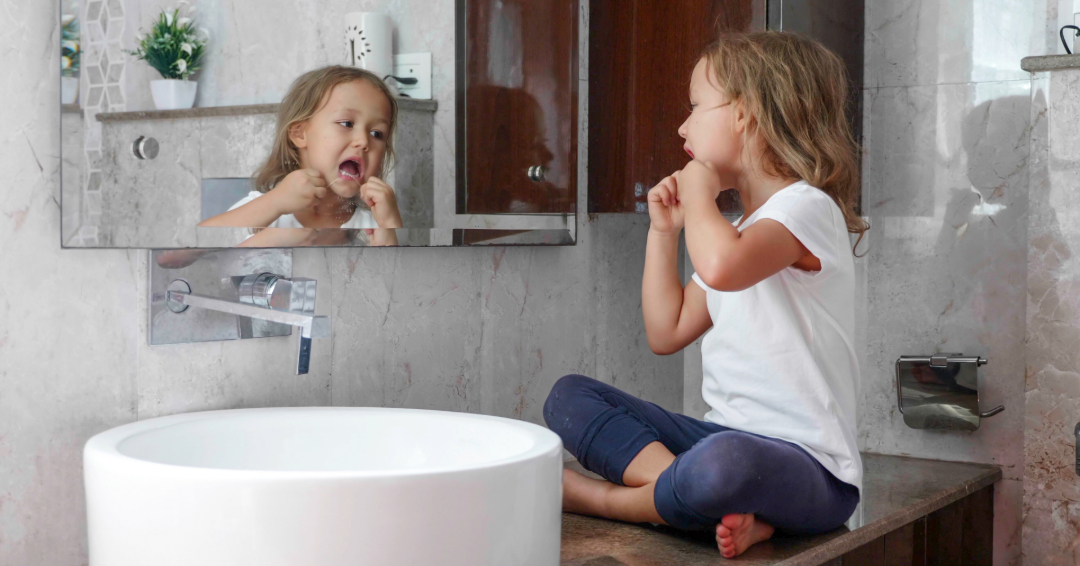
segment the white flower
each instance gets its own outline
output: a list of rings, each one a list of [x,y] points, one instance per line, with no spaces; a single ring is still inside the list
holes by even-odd
[[[177,60],[174,64],[178,67],[179,71],[182,75],[187,73],[187,68],[188,64],[185,59],[182,58]]]
[[[178,19],[178,27],[182,27],[186,25],[191,22],[191,18],[186,17],[182,17]]]
[[[189,43],[183,43],[180,47],[182,51],[186,52],[189,56],[193,54],[193,46]]]
[[[166,19],[166,23],[168,26],[172,26],[173,22],[173,13],[168,11],[167,10],[164,14]]]
[[[199,32],[203,34],[207,41],[210,39],[210,32],[207,28],[203,27],[199,27]]]
[[[62,40],[62,47],[69,50],[73,52],[79,52],[79,46],[77,42],[72,40]]]
[[[61,56],[61,68],[67,70],[65,69],[70,69],[72,66],[72,61],[69,57],[65,56]]]
[[[76,19],[76,15],[66,14],[62,16],[61,24],[63,28],[70,24]]]

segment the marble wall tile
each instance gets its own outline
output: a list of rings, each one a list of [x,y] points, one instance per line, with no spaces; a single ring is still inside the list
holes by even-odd
[[[640,309],[640,281],[647,221],[635,216],[601,217],[586,229],[576,247],[425,249],[405,253],[374,249],[326,250],[344,261],[331,260],[334,295],[333,403],[337,405],[409,407],[479,412],[543,423],[541,407],[554,381],[565,374],[580,373],[593,376],[676,411],[681,407],[681,356],[659,357],[648,351]]]
[[[62,233],[65,240],[65,244],[77,234],[80,227],[82,218],[83,196],[84,160],[82,139],[83,135],[82,129],[83,121],[81,112],[63,112],[61,116],[63,131],[69,133],[62,138],[62,175],[65,189],[60,200],[63,204]]]
[[[540,248],[519,253],[507,253],[511,250],[492,250],[481,264],[482,354],[482,379],[483,405],[486,412],[543,423],[542,405],[555,380],[568,373],[595,374],[596,306],[589,256],[583,254]]]
[[[995,502],[995,564],[1009,564],[1018,559],[1023,461],[1025,300],[1028,198],[1028,144],[1031,127],[1030,82],[1024,81],[868,89],[863,204],[871,229],[865,268],[864,356],[861,365],[863,381],[859,418],[859,447],[865,451],[939,459],[990,462],[1001,465],[1005,478]],[[984,411],[1002,403],[1005,412],[983,422],[979,431],[969,434],[909,429],[896,407],[894,362],[901,355],[960,352],[988,357],[990,364],[980,369],[980,396]]]
[[[1035,76],[1032,81],[1032,171],[1028,261],[1027,306],[1026,414],[1024,447],[1025,463],[1023,549],[1028,564],[1074,564],[1080,561],[1080,485],[1076,475],[1074,429],[1080,419],[1080,358],[1077,347],[1080,342],[1080,266],[1074,250],[1080,247],[1079,208],[1080,180],[1076,179],[1080,163],[1080,144],[1074,127],[1080,117],[1080,70],[1066,70]]]
[[[100,245],[106,247],[156,246],[161,247],[189,247],[195,244],[194,226],[200,221],[200,195],[201,185],[199,120],[168,120],[153,122],[113,122],[102,128],[103,157],[101,192]],[[140,136],[154,137],[160,143],[160,153],[156,159],[139,160],[131,152],[132,143]]]
[[[135,369],[133,361],[139,338],[138,310],[132,304],[138,279],[133,255],[125,250],[97,251],[68,255],[59,250],[60,211],[58,206],[60,162],[57,62],[59,56],[57,3],[24,3],[9,6],[4,15],[10,26],[0,41],[6,51],[5,67],[11,87],[0,96],[0,118],[5,134],[0,141],[0,169],[6,182],[0,202],[0,521],[0,564],[52,565],[86,563],[85,516],[82,488],[81,449],[87,438],[101,430],[135,420]]]
[[[1020,69],[1019,62],[1022,57],[1056,52],[1048,22],[1053,17],[1056,23],[1056,0],[868,0],[866,4],[866,59],[865,86],[869,88],[900,86],[924,86],[942,84],[1028,79],[1027,73]],[[1047,7],[1048,2],[1055,4],[1052,15]]]
[[[435,228],[434,217],[435,180],[434,176],[435,114],[431,112],[403,109],[399,114],[399,121],[394,136],[396,160],[393,168],[385,180],[394,188],[402,218],[403,226],[411,228]]]
[[[669,410],[679,412],[683,411],[683,368],[687,353],[681,352],[666,356],[655,355],[649,348],[645,331],[641,302],[641,286],[645,259],[644,250],[649,228],[648,215],[602,215],[597,218],[591,242],[584,242],[593,248],[596,313],[596,378],[637,395],[647,396],[652,401]]]
[[[406,250],[353,248],[346,250],[328,250],[334,296],[331,315],[335,317],[333,343],[333,404],[341,406],[387,406],[480,412],[479,378],[480,312],[478,250],[429,248]]]
[[[1019,445],[1023,402],[1024,281],[1026,276],[1027,146],[1030,117],[1029,84],[1021,82],[993,83],[881,89],[871,93],[868,170],[864,187],[864,210],[874,230],[867,257],[867,335],[860,441],[866,450],[889,453],[912,453],[924,457],[997,462],[1009,480],[1022,477]],[[991,363],[980,370],[982,403],[988,408],[1004,403],[1007,412],[984,422],[978,432],[968,435],[908,430],[896,408],[893,364],[900,355],[954,351],[987,356]],[[938,117],[930,126],[912,127],[912,122],[925,120],[898,109],[906,106]],[[904,155],[909,167],[893,167],[888,160]],[[915,190],[919,198],[908,197]]]

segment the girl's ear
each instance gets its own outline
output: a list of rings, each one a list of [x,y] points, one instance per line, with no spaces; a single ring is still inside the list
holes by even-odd
[[[735,118],[733,125],[735,132],[741,134],[746,133],[750,128],[753,118],[746,109],[745,105],[740,100],[733,103],[734,116]]]
[[[306,128],[307,122],[306,121],[293,124],[289,127],[288,134],[290,141],[299,149],[306,148],[307,144],[306,137]]]

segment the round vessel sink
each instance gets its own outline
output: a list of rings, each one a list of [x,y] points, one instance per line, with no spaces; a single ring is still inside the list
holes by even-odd
[[[100,433],[87,442],[84,452],[90,566],[211,566],[498,565],[556,566],[559,562],[561,523],[561,440],[550,430],[530,423],[490,416],[425,410],[373,408],[267,408],[189,413],[135,422]]]

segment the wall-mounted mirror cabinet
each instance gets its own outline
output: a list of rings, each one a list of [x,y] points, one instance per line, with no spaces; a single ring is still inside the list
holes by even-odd
[[[573,244],[578,181],[578,61],[579,13],[577,0],[373,0],[368,2],[257,0],[62,0],[62,246],[70,248],[215,248],[235,246]],[[386,81],[395,104],[376,86],[348,74],[359,67]],[[315,71],[333,65],[347,68],[333,73]]]

